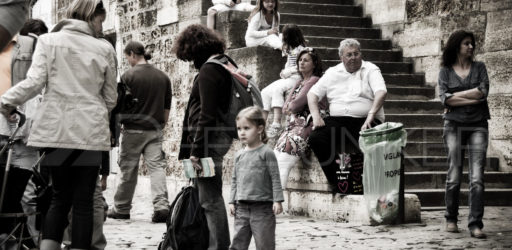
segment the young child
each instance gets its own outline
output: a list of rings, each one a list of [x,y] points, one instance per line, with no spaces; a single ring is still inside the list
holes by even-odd
[[[215,18],[217,13],[221,13],[227,11],[233,10],[238,11],[250,11],[254,10],[255,6],[250,4],[250,0],[212,0],[213,6],[208,9],[207,20],[207,27],[211,29],[215,29]]]
[[[272,138],[276,137],[281,131],[281,116],[286,93],[298,82],[302,79],[302,78],[297,69],[297,55],[303,50],[306,45],[304,37],[299,27],[294,24],[288,24],[283,29],[283,55],[287,55],[287,61],[283,69],[280,74],[281,79],[273,82],[263,89],[261,93],[262,97],[264,118],[266,120],[269,112],[272,108],[274,114],[272,123],[269,127],[267,132],[269,137]]]
[[[235,226],[235,233],[230,250],[248,249],[253,234],[257,249],[275,249],[275,239],[276,215],[282,212],[282,207],[281,203],[284,199],[280,182],[280,176],[276,158],[271,148],[266,145],[267,140],[265,129],[265,122],[260,108],[253,106],[244,109],[240,111],[236,119],[238,135],[240,140],[246,147],[235,154],[235,161],[232,176],[230,203],[230,214],[235,217],[234,228]]]
[[[278,0],[258,0],[256,8],[252,12],[248,19],[248,28],[245,36],[246,46],[251,47],[262,45],[271,47],[275,49],[282,49],[282,43],[279,37],[279,28],[280,16],[278,10]]]

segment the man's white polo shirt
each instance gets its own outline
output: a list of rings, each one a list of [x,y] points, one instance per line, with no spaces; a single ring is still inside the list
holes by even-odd
[[[331,116],[344,116],[361,118],[366,117],[373,104],[375,92],[382,90],[387,92],[386,86],[380,70],[377,66],[370,62],[362,61],[361,69],[353,73],[347,72],[342,62],[341,63],[328,69],[315,85],[311,88],[310,92],[314,93],[320,100],[326,96],[329,104],[329,111]],[[384,109],[382,108],[376,113],[376,118],[384,123]]]

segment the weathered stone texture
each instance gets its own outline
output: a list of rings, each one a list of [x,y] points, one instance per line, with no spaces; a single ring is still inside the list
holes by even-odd
[[[409,21],[416,19],[424,18],[430,16],[440,16],[453,15],[454,13],[467,12],[478,11],[480,7],[480,0],[407,0],[405,6],[407,17]]]
[[[419,57],[413,58],[414,64],[414,71],[417,72],[425,72],[425,83],[430,86],[437,86],[438,76],[438,75],[440,68],[441,56],[431,56]]]
[[[480,6],[480,10],[483,11],[497,11],[507,9],[512,9],[512,0],[481,0]]]
[[[217,14],[216,23],[216,29],[222,36],[226,42],[226,47],[229,49],[233,49],[245,47],[245,35],[247,28],[248,24],[247,19],[251,12],[234,11],[230,11]]]
[[[476,59],[485,63],[488,73],[490,81],[490,94],[512,94],[512,68],[509,66],[512,65],[512,49],[507,51],[494,52],[482,54],[477,56]]]
[[[403,50],[403,57],[412,57],[433,56],[441,54],[441,44],[440,40],[442,35],[441,30],[441,20],[436,17],[430,17],[417,22],[407,23],[404,30],[395,34],[393,37],[393,43],[399,45]]]
[[[487,52],[493,51],[508,50],[512,50],[512,15],[508,14],[512,12],[512,8],[508,9],[494,12],[489,12],[487,15],[487,26],[485,32],[485,43],[484,47]]]
[[[405,14],[406,0],[388,0],[386,1],[366,1],[364,7],[366,13],[372,13],[372,20],[373,24],[378,24],[396,22],[404,22],[406,17]]]
[[[500,157],[500,171],[511,172],[512,172],[512,143],[510,139],[508,140],[492,140],[490,144],[491,145],[491,149],[492,151],[497,153]]]

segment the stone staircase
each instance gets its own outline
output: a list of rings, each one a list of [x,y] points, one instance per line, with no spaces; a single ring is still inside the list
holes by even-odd
[[[422,208],[438,208],[444,206],[444,189],[447,167],[445,150],[442,141],[442,104],[436,100],[434,87],[425,85],[424,74],[413,72],[413,65],[402,58],[402,51],[392,47],[391,41],[381,39],[381,30],[372,27],[371,17],[363,17],[362,7],[354,5],[354,0],[288,0],[280,2],[281,25],[292,23],[299,25],[310,46],[318,50],[326,69],[339,63],[338,48],[339,42],[345,38],[356,38],[361,44],[363,59],[375,63],[381,70],[388,89],[388,95],[385,104],[386,121],[403,123],[408,133],[408,141],[405,150],[405,193],[418,195]],[[218,30],[226,37],[230,55],[238,62],[240,66],[253,74],[262,87],[277,79],[284,61],[279,52],[265,47],[243,48],[244,26],[248,13],[238,12],[219,13],[218,20]],[[294,206],[306,206],[296,199],[304,199],[314,203],[314,197],[327,194],[326,181],[316,159],[307,164],[300,164],[291,172],[288,186],[289,209],[297,214],[309,214],[322,209],[320,205],[293,211]],[[485,196],[486,206],[512,206],[512,199],[506,199],[512,195],[512,173],[499,172],[499,162],[497,158],[489,157],[485,173],[486,190]],[[464,182],[461,192],[461,205],[467,205],[468,186],[467,181],[467,158],[464,164]],[[332,203],[337,203],[333,197]],[[332,212],[332,208],[326,208]]]

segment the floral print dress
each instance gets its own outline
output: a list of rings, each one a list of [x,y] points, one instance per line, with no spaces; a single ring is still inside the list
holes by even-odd
[[[312,86],[317,82],[319,78],[315,76],[306,81],[302,80],[297,83],[290,93],[283,107],[283,113],[288,115],[287,120],[287,124],[276,143],[275,150],[297,156],[302,157],[306,157],[310,155],[310,149],[308,143],[309,136],[312,130],[313,123],[307,103],[307,94]],[[319,104],[322,116],[326,116],[325,107],[327,106],[325,98]]]

